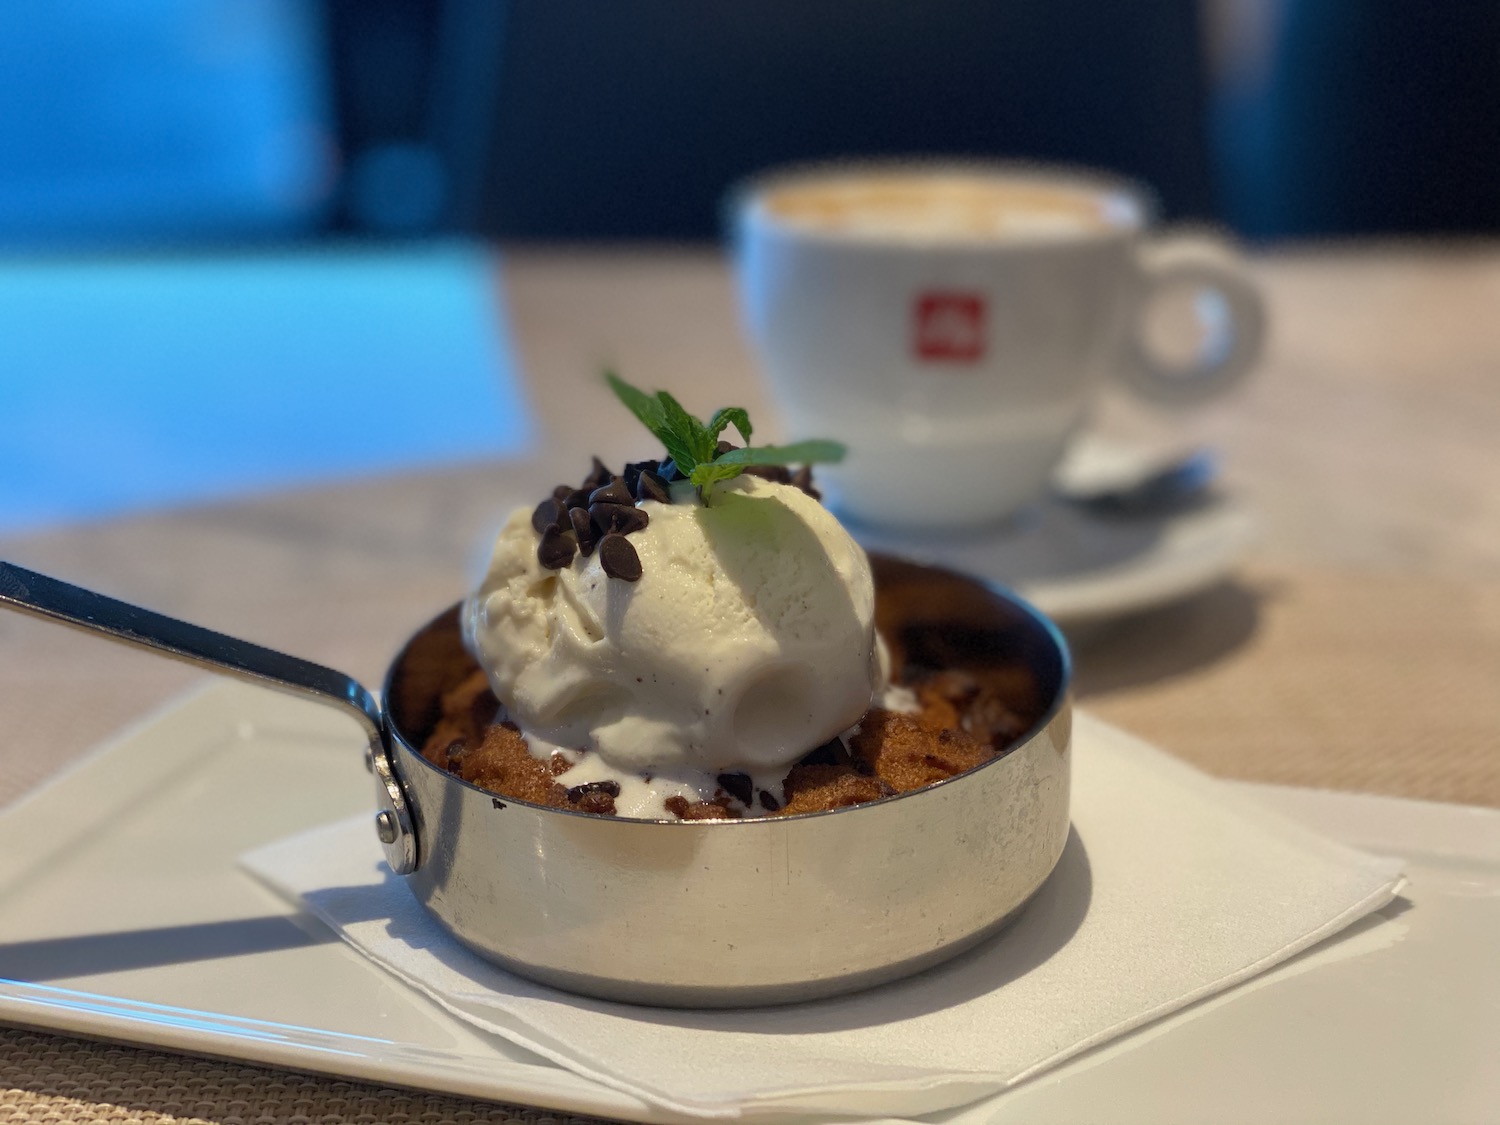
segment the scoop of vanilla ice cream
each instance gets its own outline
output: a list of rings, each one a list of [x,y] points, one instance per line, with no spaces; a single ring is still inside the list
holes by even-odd
[[[674,503],[642,502],[650,525],[628,537],[643,563],[643,576],[633,583],[607,577],[596,554],[557,571],[541,567],[529,512],[516,512],[500,533],[487,576],[463,609],[466,642],[488,674],[495,693],[524,732],[556,745],[597,751],[611,765],[632,772],[759,770],[789,763],[858,722],[884,681],[875,633],[873,581],[866,554],[824,507],[797,488],[745,475],[717,485],[707,507],[688,488],[674,488]]]

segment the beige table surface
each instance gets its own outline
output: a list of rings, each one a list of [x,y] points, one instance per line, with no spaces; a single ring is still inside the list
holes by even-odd
[[[1167,425],[1116,399],[1102,406],[1102,430],[1137,440],[1208,441],[1223,450],[1226,483],[1254,507],[1265,533],[1233,578],[1184,602],[1124,620],[1083,639],[1076,654],[1080,703],[1216,775],[1500,807],[1500,244],[1334,246],[1260,256],[1253,266],[1268,296],[1273,333],[1260,375],[1236,397]],[[0,557],[377,681],[390,654],[415,624],[462,592],[491,532],[511,505],[577,473],[591,451],[617,462],[640,453],[639,435],[629,421],[597,437],[595,420],[622,417],[596,384],[605,361],[640,383],[674,388],[692,409],[740,402],[771,431],[776,422],[737,327],[730,281],[720,257],[706,250],[517,251],[502,256],[498,286],[544,443],[535,459],[384,479],[0,538]],[[561,1116],[0,1029],[0,1122],[82,1121],[359,1122],[552,1120]],[[16,798],[125,724],[196,683],[203,674],[9,613],[0,616],[0,805]]]

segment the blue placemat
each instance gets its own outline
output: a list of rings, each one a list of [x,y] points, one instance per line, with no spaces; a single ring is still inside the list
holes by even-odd
[[[508,345],[492,259],[473,245],[438,245],[396,250],[352,249],[145,259],[0,260],[0,529],[9,530],[359,475],[525,452],[532,427]]]

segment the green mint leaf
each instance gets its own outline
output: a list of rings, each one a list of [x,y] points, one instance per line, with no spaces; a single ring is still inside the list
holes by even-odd
[[[688,476],[699,463],[712,462],[717,440],[710,435],[703,423],[689,413],[667,391],[657,391],[657,398],[663,410],[667,425],[680,448],[675,450],[672,443],[668,443],[668,449],[679,468]],[[688,455],[686,460],[679,456],[680,450]]]
[[[666,428],[666,417],[661,404],[655,397],[649,395],[623,380],[611,371],[605,371],[606,381],[615,394],[633,415],[655,435],[660,438]]]
[[[697,465],[690,447],[684,442],[679,440],[675,434],[667,434],[661,438],[669,456],[682,473],[689,475]]]
[[[701,430],[703,426],[690,416],[671,396],[660,393],[653,395],[647,394],[607,370],[604,378],[618,398],[665,446],[668,454],[685,474],[689,473],[699,460],[696,451],[702,443],[695,438],[694,426]]]
[[[847,450],[841,443],[824,440],[809,440],[782,446],[749,447],[753,431],[746,409],[739,407],[724,407],[715,412],[708,425],[686,411],[666,390],[649,395],[606,370],[605,380],[622,403],[661,441],[680,472],[685,475],[707,503],[713,484],[739,476],[746,466],[825,463],[841,461]],[[748,446],[716,456],[718,437],[732,425]]]
[[[752,430],[747,411],[739,407],[725,407],[716,411],[709,423],[708,429],[716,442],[720,434],[732,423],[747,446],[750,442]]]
[[[691,482],[701,492],[717,482],[730,479],[741,474],[742,466],[725,464],[721,461],[699,463],[692,471],[689,478]]]
[[[715,464],[746,466],[751,465],[781,465],[823,463],[834,463],[842,460],[847,452],[847,447],[838,442],[815,439],[779,446],[748,447],[728,452],[715,459]]]
[[[692,433],[690,416],[684,421],[685,413],[678,406],[677,411],[679,417],[675,417],[663,407],[664,418],[663,429],[658,435],[666,447],[668,453],[680,471],[685,475],[690,474],[698,462]]]

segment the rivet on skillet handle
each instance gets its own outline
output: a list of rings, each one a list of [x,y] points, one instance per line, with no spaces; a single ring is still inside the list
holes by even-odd
[[[391,867],[396,874],[410,874],[418,864],[416,839],[405,797],[392,767],[387,747],[384,716],[373,696],[360,683],[337,671],[157,613],[0,561],[0,605],[246,680],[284,692],[334,706],[355,718],[366,732],[377,785],[377,831]]]

